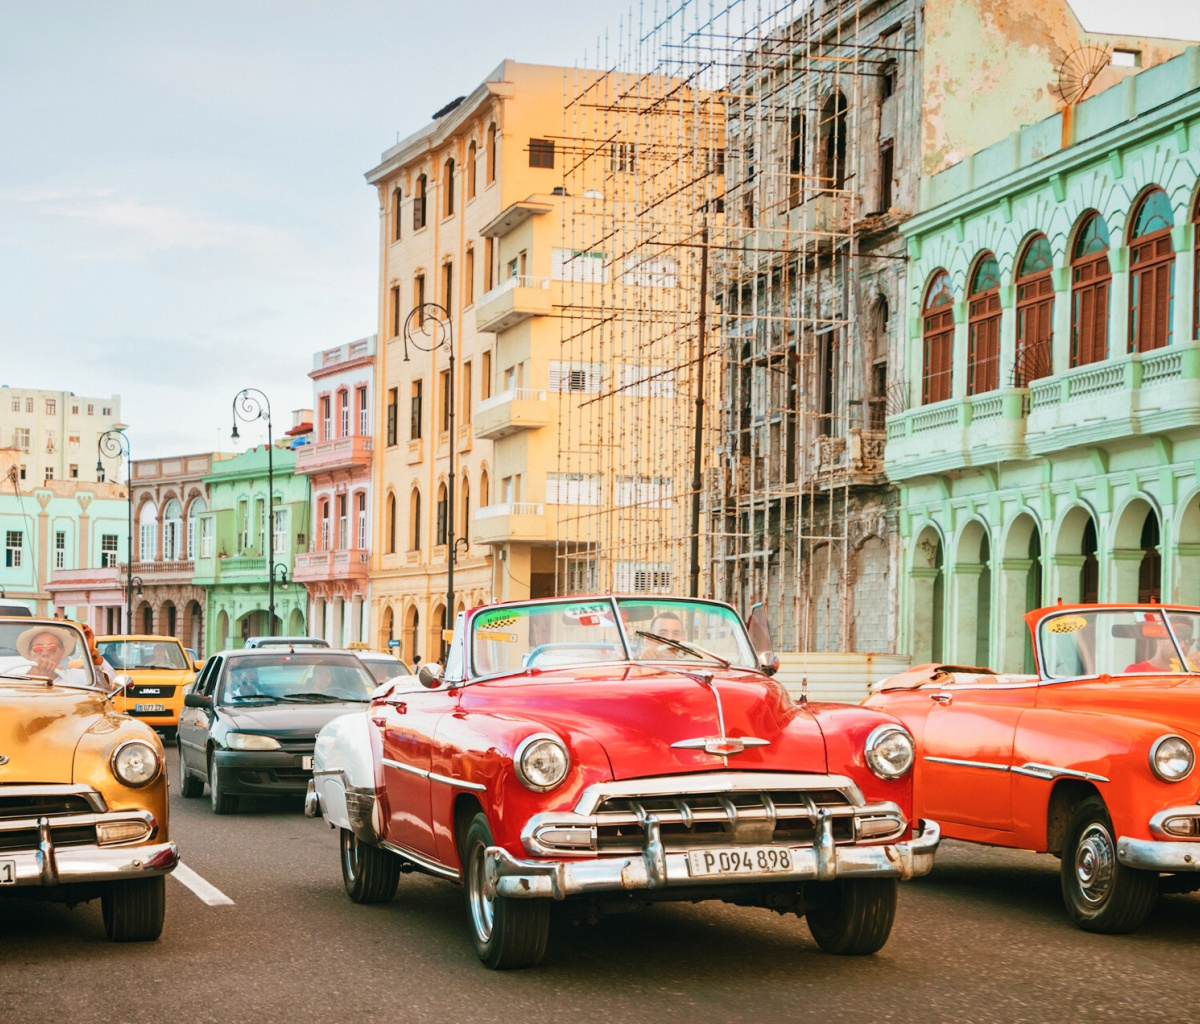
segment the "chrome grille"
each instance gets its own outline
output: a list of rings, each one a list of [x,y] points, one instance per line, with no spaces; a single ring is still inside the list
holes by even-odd
[[[95,824],[72,824],[55,822],[50,825],[51,838],[56,848],[96,844],[97,839]],[[39,843],[39,833],[36,825],[25,827],[0,830],[0,853],[27,850],[37,850]]]
[[[0,787],[0,821],[12,819],[22,819],[91,813],[93,809],[87,798],[79,794],[40,793],[17,796],[4,795]]]

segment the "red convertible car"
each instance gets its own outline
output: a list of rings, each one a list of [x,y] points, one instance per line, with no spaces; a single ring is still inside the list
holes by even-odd
[[[751,616],[751,634],[731,607],[695,599],[601,597],[536,601],[478,608],[459,616],[443,675],[424,668],[418,680],[400,678],[380,685],[367,712],[334,720],[319,733],[306,811],[340,830],[342,871],[347,894],[358,903],[389,901],[401,872],[419,870],[464,884],[471,935],[481,961],[496,969],[538,964],[546,947],[551,901],[571,901],[584,918],[618,904],[636,909],[658,901],[715,899],[802,915],[821,948],[839,954],[872,954],[886,942],[896,913],[896,881],[929,872],[940,836],[936,823],[911,820],[912,737],[891,716],[861,707],[796,703],[771,676],[777,664],[759,627],[759,613]]]
[[[866,705],[899,717],[915,738],[918,758],[914,773],[915,813],[937,817],[946,837],[1057,854],[1061,859],[1061,887],[1073,921],[1088,931],[1115,933],[1135,930],[1149,913],[1159,892],[1186,893],[1200,888],[1200,778],[1194,770],[1200,734],[1200,608],[1150,605],[1056,605],[1028,613],[1038,668],[1037,675],[998,675],[986,669],[928,664],[882,682]]]

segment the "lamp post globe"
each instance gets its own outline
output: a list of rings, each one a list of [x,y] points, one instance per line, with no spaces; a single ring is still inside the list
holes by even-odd
[[[232,406],[232,422],[231,440],[239,441],[238,420],[248,423],[257,420],[264,420],[267,430],[268,492],[266,506],[266,520],[264,528],[267,540],[267,555],[266,559],[268,590],[268,636],[275,636],[275,616],[274,593],[275,576],[274,565],[274,514],[273,461],[273,441],[270,403],[265,393],[258,388],[244,388],[234,396]]]

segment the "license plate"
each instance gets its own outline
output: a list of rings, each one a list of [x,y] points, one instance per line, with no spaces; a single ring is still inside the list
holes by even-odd
[[[311,770],[313,767],[313,755],[305,755],[301,757],[301,765],[302,769]]]
[[[0,885],[16,884],[16,862],[13,860],[0,860]]]
[[[692,876],[737,875],[792,871],[793,867],[791,851],[787,848],[771,847],[747,847],[749,848],[700,850],[688,852],[689,871]]]
[[[166,706],[162,703],[137,703],[135,706],[135,712],[146,713],[161,713],[166,711]]]

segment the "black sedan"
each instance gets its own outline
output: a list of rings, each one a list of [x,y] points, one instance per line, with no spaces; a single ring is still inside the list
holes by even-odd
[[[236,812],[241,795],[302,797],[312,776],[312,760],[316,734],[329,720],[367,705],[376,682],[353,653],[329,650],[249,650],[225,651],[210,658],[186,699],[178,730],[180,789],[184,797],[200,797],[207,780],[214,814]]]

